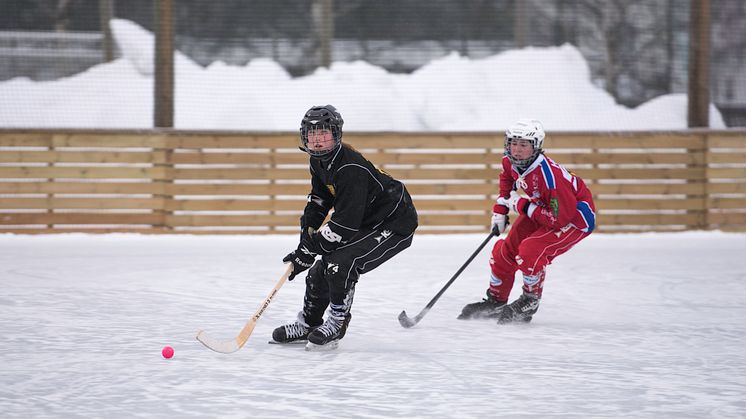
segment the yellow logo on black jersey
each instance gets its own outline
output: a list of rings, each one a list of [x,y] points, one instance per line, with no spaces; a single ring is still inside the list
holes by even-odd
[[[334,186],[331,184],[327,184],[326,186],[332,195],[332,196],[336,196],[336,192]]]

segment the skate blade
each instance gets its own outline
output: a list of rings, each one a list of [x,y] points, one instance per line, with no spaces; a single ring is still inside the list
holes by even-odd
[[[324,345],[318,345],[311,342],[308,342],[305,347],[305,351],[314,351],[318,352],[329,351],[337,349],[339,344],[339,339],[328,343]]]
[[[501,313],[496,313],[498,314],[480,315],[465,315],[461,314],[456,318],[459,320],[495,320],[499,318],[500,314]]]
[[[267,342],[269,344],[283,346],[288,346],[303,345],[307,344],[308,340],[299,340],[288,342],[280,342],[272,340],[271,340]]]

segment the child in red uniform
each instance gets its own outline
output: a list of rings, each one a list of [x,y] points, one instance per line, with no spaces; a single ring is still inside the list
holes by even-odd
[[[486,298],[482,301],[466,305],[458,319],[494,318],[501,324],[515,322],[529,322],[537,311],[542,293],[546,267],[558,256],[566,252],[591,233],[595,226],[595,208],[590,191],[582,180],[545,155],[542,148],[545,135],[542,125],[538,120],[520,119],[508,129],[505,136],[505,155],[502,160],[503,169],[499,178],[499,197],[493,207],[492,228],[495,234],[503,233],[508,225],[508,212],[512,211],[518,214],[506,238],[497,241],[493,248],[490,261],[491,279]],[[523,294],[511,303],[507,304],[517,270],[523,273]],[[519,196],[517,189],[523,190],[527,197]]]

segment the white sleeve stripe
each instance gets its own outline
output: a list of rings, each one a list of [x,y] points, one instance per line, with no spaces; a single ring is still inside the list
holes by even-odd
[[[350,231],[354,231],[353,232],[359,231],[358,229],[354,229],[340,224],[332,220],[329,221],[329,222],[334,224],[335,225]]]
[[[530,203],[528,208],[527,215],[530,219],[531,218],[533,214],[538,207],[536,204],[532,203]]]

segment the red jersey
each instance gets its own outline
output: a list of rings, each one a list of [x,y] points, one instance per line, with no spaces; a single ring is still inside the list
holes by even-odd
[[[522,174],[512,165],[508,157],[504,156],[502,162],[503,170],[499,178],[500,197],[509,197],[512,190],[522,189],[531,202],[527,213],[528,217],[537,223],[553,230],[561,230],[566,231],[570,228],[575,228],[585,232],[591,232],[596,225],[595,208],[590,189],[585,185],[584,181],[542,153],[537,158]]]

